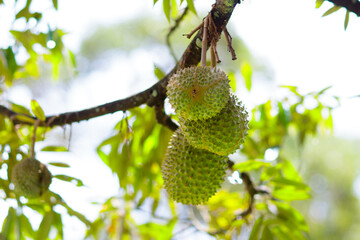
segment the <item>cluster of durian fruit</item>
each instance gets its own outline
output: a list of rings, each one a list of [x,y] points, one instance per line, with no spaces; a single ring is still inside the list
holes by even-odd
[[[198,66],[183,69],[172,76],[167,87],[167,93],[170,103],[179,117],[179,128],[172,137],[164,160],[162,164],[162,171],[165,187],[171,199],[184,204],[198,205],[206,203],[210,197],[214,195],[225,179],[228,155],[239,149],[247,133],[248,126],[247,113],[241,101],[231,93],[228,76],[220,69],[208,66]]]
[[[47,191],[52,180],[52,176],[50,172],[45,165],[33,157],[28,157],[30,158],[25,158],[15,165],[12,171],[12,182],[14,185],[16,194],[20,196],[24,196],[28,198],[36,198],[41,196]]]

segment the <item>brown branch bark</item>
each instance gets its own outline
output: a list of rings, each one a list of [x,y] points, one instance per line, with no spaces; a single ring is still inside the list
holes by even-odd
[[[335,3],[334,4],[345,8],[349,11],[355,13],[359,18],[360,14],[360,2],[357,0],[326,0],[333,3]]]
[[[177,131],[176,130],[179,126],[174,122],[172,120],[169,116],[165,114],[164,107],[164,102],[157,104],[154,106],[157,122],[167,127],[173,131]]]
[[[124,111],[145,104],[151,107],[162,103],[166,97],[166,86],[169,79],[178,69],[191,66],[196,65],[200,62],[201,54],[201,47],[202,31],[197,33],[184,52],[178,64],[162,79],[151,87],[141,92],[127,98],[108,103],[94,107],[78,111],[67,112],[51,116],[47,116],[45,122],[43,122],[39,125],[46,126],[60,126],[93,118],[118,111]],[[235,7],[241,1],[237,0],[217,0],[210,13],[219,35],[230,18]],[[17,117],[25,114],[20,114],[0,105],[0,114],[8,117],[16,124],[34,124],[34,122],[25,121]],[[36,120],[36,118],[29,116],[26,117]]]

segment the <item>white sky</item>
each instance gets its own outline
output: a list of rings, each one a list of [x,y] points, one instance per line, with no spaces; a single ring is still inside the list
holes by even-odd
[[[269,97],[276,98],[278,93],[276,85],[298,85],[302,93],[310,91],[320,90],[330,85],[334,86],[329,92],[344,97],[342,106],[334,112],[335,131],[337,135],[355,138],[360,137],[359,99],[348,99],[348,97],[360,94],[359,64],[360,20],[351,14],[348,30],[344,32],[345,11],[341,10],[325,18],[320,16],[333,5],[326,3],[319,9],[315,9],[315,0],[305,1],[283,0],[247,0],[236,7],[230,22],[255,55],[269,63],[275,72],[275,85],[269,86],[253,81],[254,92],[243,94],[242,99],[252,105],[261,102]],[[112,61],[106,69],[97,70],[86,76],[81,76],[85,81],[79,81],[64,95],[49,94],[49,99],[38,99],[48,114],[84,108],[121,98],[142,90],[151,85],[154,79],[147,77],[152,74],[153,62],[150,54],[141,51],[133,54],[129,59],[119,59]],[[116,193],[116,181],[97,157],[94,150],[101,140],[108,137],[115,122],[121,117],[115,114],[74,125],[73,130],[72,152],[62,155],[41,153],[37,156],[41,159],[53,158],[65,161],[71,160],[73,170],[90,188],[83,190],[74,189],[69,193],[70,186],[56,181],[51,185],[52,189],[64,189],[64,197],[75,209],[88,214],[93,219],[99,209],[89,210],[91,206],[83,203],[108,197]],[[82,39],[91,32],[94,25],[115,23],[148,12],[161,15],[161,2],[153,7],[152,0],[132,1],[130,6],[124,6],[128,1],[106,0],[100,1],[96,0],[59,0],[59,12],[45,15],[52,23],[70,33],[64,39],[67,46],[76,52],[79,48]],[[26,89],[19,87],[14,93],[9,95],[12,101],[27,105],[33,96]],[[11,15],[0,8],[0,46],[4,45],[4,37],[7,33],[6,25],[10,24],[6,16]],[[197,0],[196,6],[207,10],[214,1]],[[69,228],[76,232],[75,221],[72,217],[65,222]],[[121,81],[117,79],[141,79],[142,76],[147,76],[137,84]],[[38,8],[46,8],[51,1],[39,0]],[[97,175],[108,176],[103,182],[93,178]],[[137,69],[133,62],[141,60],[142,69]],[[0,210],[0,220],[6,214]],[[71,201],[75,197],[80,201]],[[88,168],[84,172],[84,164]],[[108,188],[103,188],[105,182]],[[106,94],[99,95],[100,91]],[[64,103],[61,107],[59,101]]]

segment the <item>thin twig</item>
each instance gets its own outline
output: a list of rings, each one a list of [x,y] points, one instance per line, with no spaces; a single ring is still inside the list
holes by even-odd
[[[224,25],[223,30],[225,37],[228,47],[228,52],[229,50],[232,56],[232,60],[236,60],[237,59],[235,51],[232,46],[232,38],[228,32],[226,26],[225,27]]]
[[[216,61],[217,63],[221,63],[221,61],[218,54],[216,46],[215,45],[215,49],[214,47]]]
[[[191,38],[193,34],[200,30],[203,26],[204,25],[204,21],[202,21],[200,25],[199,25],[188,34],[183,34],[183,36],[186,36],[189,40]]]
[[[186,7],[181,15],[175,20],[175,24],[172,26],[167,34],[166,38],[166,42],[170,51],[171,56],[172,56],[176,63],[178,62],[176,55],[173,48],[172,49],[172,45],[170,41],[170,37],[175,31],[179,26],[181,22],[184,18],[185,16],[188,12],[188,7]]]
[[[216,67],[217,60],[216,62],[216,60],[215,47],[212,41],[210,49],[211,57],[211,67]]]
[[[35,158],[35,151],[36,135],[36,131],[41,121],[42,120],[38,119],[35,122],[34,127],[33,134],[31,142],[30,151],[30,156],[31,158]]]
[[[209,32],[211,45],[213,57],[213,61],[215,62],[217,62],[211,65],[217,66],[216,65],[216,64],[221,62],[219,57],[218,55],[217,48],[217,44],[220,38],[220,34],[218,33],[217,28],[212,18],[211,14],[209,14]]]
[[[203,34],[202,44],[201,59],[201,66],[205,67],[206,65],[206,54],[207,50],[208,36],[208,21],[209,17],[207,16],[204,21]]]

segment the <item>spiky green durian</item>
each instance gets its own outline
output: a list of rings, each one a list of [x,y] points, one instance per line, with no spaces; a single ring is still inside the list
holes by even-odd
[[[12,173],[12,181],[15,187],[15,192],[20,195],[30,198],[40,197],[43,193],[47,191],[52,179],[52,176],[46,166],[39,161],[33,158],[26,158],[21,161],[14,166]]]
[[[186,119],[196,120],[209,118],[219,113],[226,104],[230,95],[230,88],[229,81],[225,73],[220,69],[207,66],[200,66],[196,67],[191,67],[183,69],[179,71],[171,77],[167,86],[167,94],[169,98],[169,101],[176,112],[180,116]]]
[[[171,199],[184,204],[189,204],[196,205],[205,203],[212,196],[213,196],[220,187],[225,177],[227,166],[227,158],[202,149],[198,149],[190,145],[185,139],[179,128],[172,137],[170,141],[166,156],[162,164],[162,171],[164,182],[164,186],[168,193]]]
[[[220,155],[228,155],[236,151],[244,140],[244,138],[247,134],[248,124],[248,115],[241,102],[232,94],[226,106],[222,109],[220,113],[213,117],[208,119],[195,121],[189,120],[182,118],[179,119],[180,127],[189,143],[198,148],[207,150]]]

